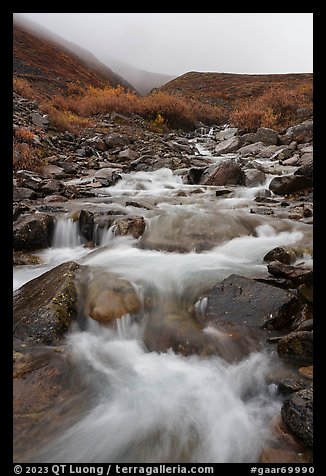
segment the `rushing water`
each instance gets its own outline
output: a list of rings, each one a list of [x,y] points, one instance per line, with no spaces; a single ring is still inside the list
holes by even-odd
[[[252,200],[260,189],[267,188],[272,176],[268,176],[265,184],[254,188],[239,187],[227,198],[216,198],[213,187],[201,187],[200,193],[191,194],[200,187],[184,184],[180,176],[167,169],[124,174],[117,184],[103,191],[103,197],[110,193],[111,202],[121,207],[121,198],[127,196],[146,200],[152,205],[145,211],[146,231],[139,241],[129,237],[116,236],[114,227],[101,232],[99,248],[93,250],[83,247],[76,223],[67,216],[57,221],[52,247],[39,253],[44,262],[42,266],[17,267],[14,271],[14,288],[18,289],[21,285],[64,261],[74,260],[89,266],[94,271],[90,278],[102,281],[103,273],[112,273],[131,282],[143,304],[149,291],[156,295],[156,311],[150,315],[143,307],[142,318],[135,321],[127,314],[113,327],[105,327],[89,319],[85,330],[74,329],[67,338],[67,350],[73,366],[82,377],[87,390],[85,407],[75,422],[42,447],[29,454],[28,460],[38,462],[193,462],[200,463],[223,462],[255,462],[270,438],[269,423],[279,411],[281,403],[273,385],[266,383],[266,376],[278,360],[265,349],[247,354],[245,358],[224,359],[223,354],[206,357],[177,355],[171,350],[164,352],[149,352],[144,339],[144,330],[149,320],[162,316],[162,333],[171,313],[179,312],[187,318],[189,307],[204,307],[204,301],[197,301],[210,287],[233,273],[249,276],[259,276],[267,271],[262,257],[275,246],[290,245],[308,247],[311,242],[311,227],[302,223],[250,214]],[[222,345],[232,349],[230,340],[217,329],[205,328],[205,332]],[[308,253],[302,260],[311,266],[311,257]],[[132,215],[136,210],[131,206],[123,208]],[[177,196],[180,191],[190,192],[188,196]]]

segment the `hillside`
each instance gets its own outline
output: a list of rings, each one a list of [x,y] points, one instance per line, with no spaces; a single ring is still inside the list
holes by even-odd
[[[228,107],[232,107],[240,100],[259,97],[272,88],[274,89],[279,87],[290,90],[296,89],[299,87],[312,87],[313,74],[308,73],[300,74],[280,74],[258,75],[206,72],[188,72],[176,78],[159,88],[162,91],[202,101],[206,103]]]
[[[103,64],[91,53],[84,50],[88,59],[84,60],[64,47],[31,31],[20,24],[15,23],[13,30],[13,70],[14,76],[18,76],[32,81],[35,87],[42,95],[49,96],[56,94],[66,94],[76,90],[76,86],[84,87],[88,84],[98,88],[106,86],[116,87],[120,85],[130,90],[135,90],[130,84]]]

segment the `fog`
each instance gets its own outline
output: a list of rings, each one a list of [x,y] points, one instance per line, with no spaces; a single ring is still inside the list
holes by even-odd
[[[313,13],[308,13],[25,13],[20,14],[68,40],[88,49],[109,66],[108,58],[113,57],[139,69],[176,76],[189,71],[210,71],[257,74],[313,72]]]

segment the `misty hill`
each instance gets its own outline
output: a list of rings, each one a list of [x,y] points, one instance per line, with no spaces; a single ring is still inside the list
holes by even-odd
[[[255,75],[227,73],[205,72],[188,72],[176,78],[159,88],[162,91],[182,96],[188,98],[196,99],[206,103],[220,105],[230,107],[238,102],[239,100],[258,97],[271,88],[284,87],[289,90],[298,88],[299,86],[312,85],[313,73]]]
[[[94,70],[106,78],[111,83],[118,83],[128,89],[137,91],[142,95],[146,95],[154,88],[158,88],[174,78],[176,76],[157,73],[141,70],[133,66],[123,62],[116,58],[112,54],[108,54],[103,64],[95,55],[86,49],[55,34],[39,24],[20,14],[14,14],[14,25],[15,25],[35,36],[43,38],[53,43],[58,47],[63,48],[66,52],[73,53],[83,65]]]
[[[110,65],[115,71],[128,80],[142,96],[150,93],[151,89],[158,88],[163,85],[172,80],[175,76],[165,74],[155,73],[139,69],[126,63],[122,62],[111,56],[108,56],[105,63]]]
[[[111,86],[116,87],[120,85],[130,90],[135,90],[129,83],[102,63],[91,53],[86,50],[81,48],[84,58],[81,57],[53,39],[54,35],[50,38],[45,36],[41,30],[32,32],[30,27],[19,20],[14,22],[13,35],[13,71],[14,75],[22,76],[32,81],[43,94],[50,95],[54,93],[69,93],[77,85],[83,87],[90,85],[97,87]]]

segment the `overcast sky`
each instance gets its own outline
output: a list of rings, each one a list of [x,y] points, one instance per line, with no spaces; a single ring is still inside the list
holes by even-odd
[[[107,54],[144,70],[175,75],[179,75],[189,71],[209,71],[260,74],[298,72],[313,72],[313,13],[308,13],[24,13],[23,15],[38,23],[66,39],[76,43],[94,53],[100,60],[105,61]]]

